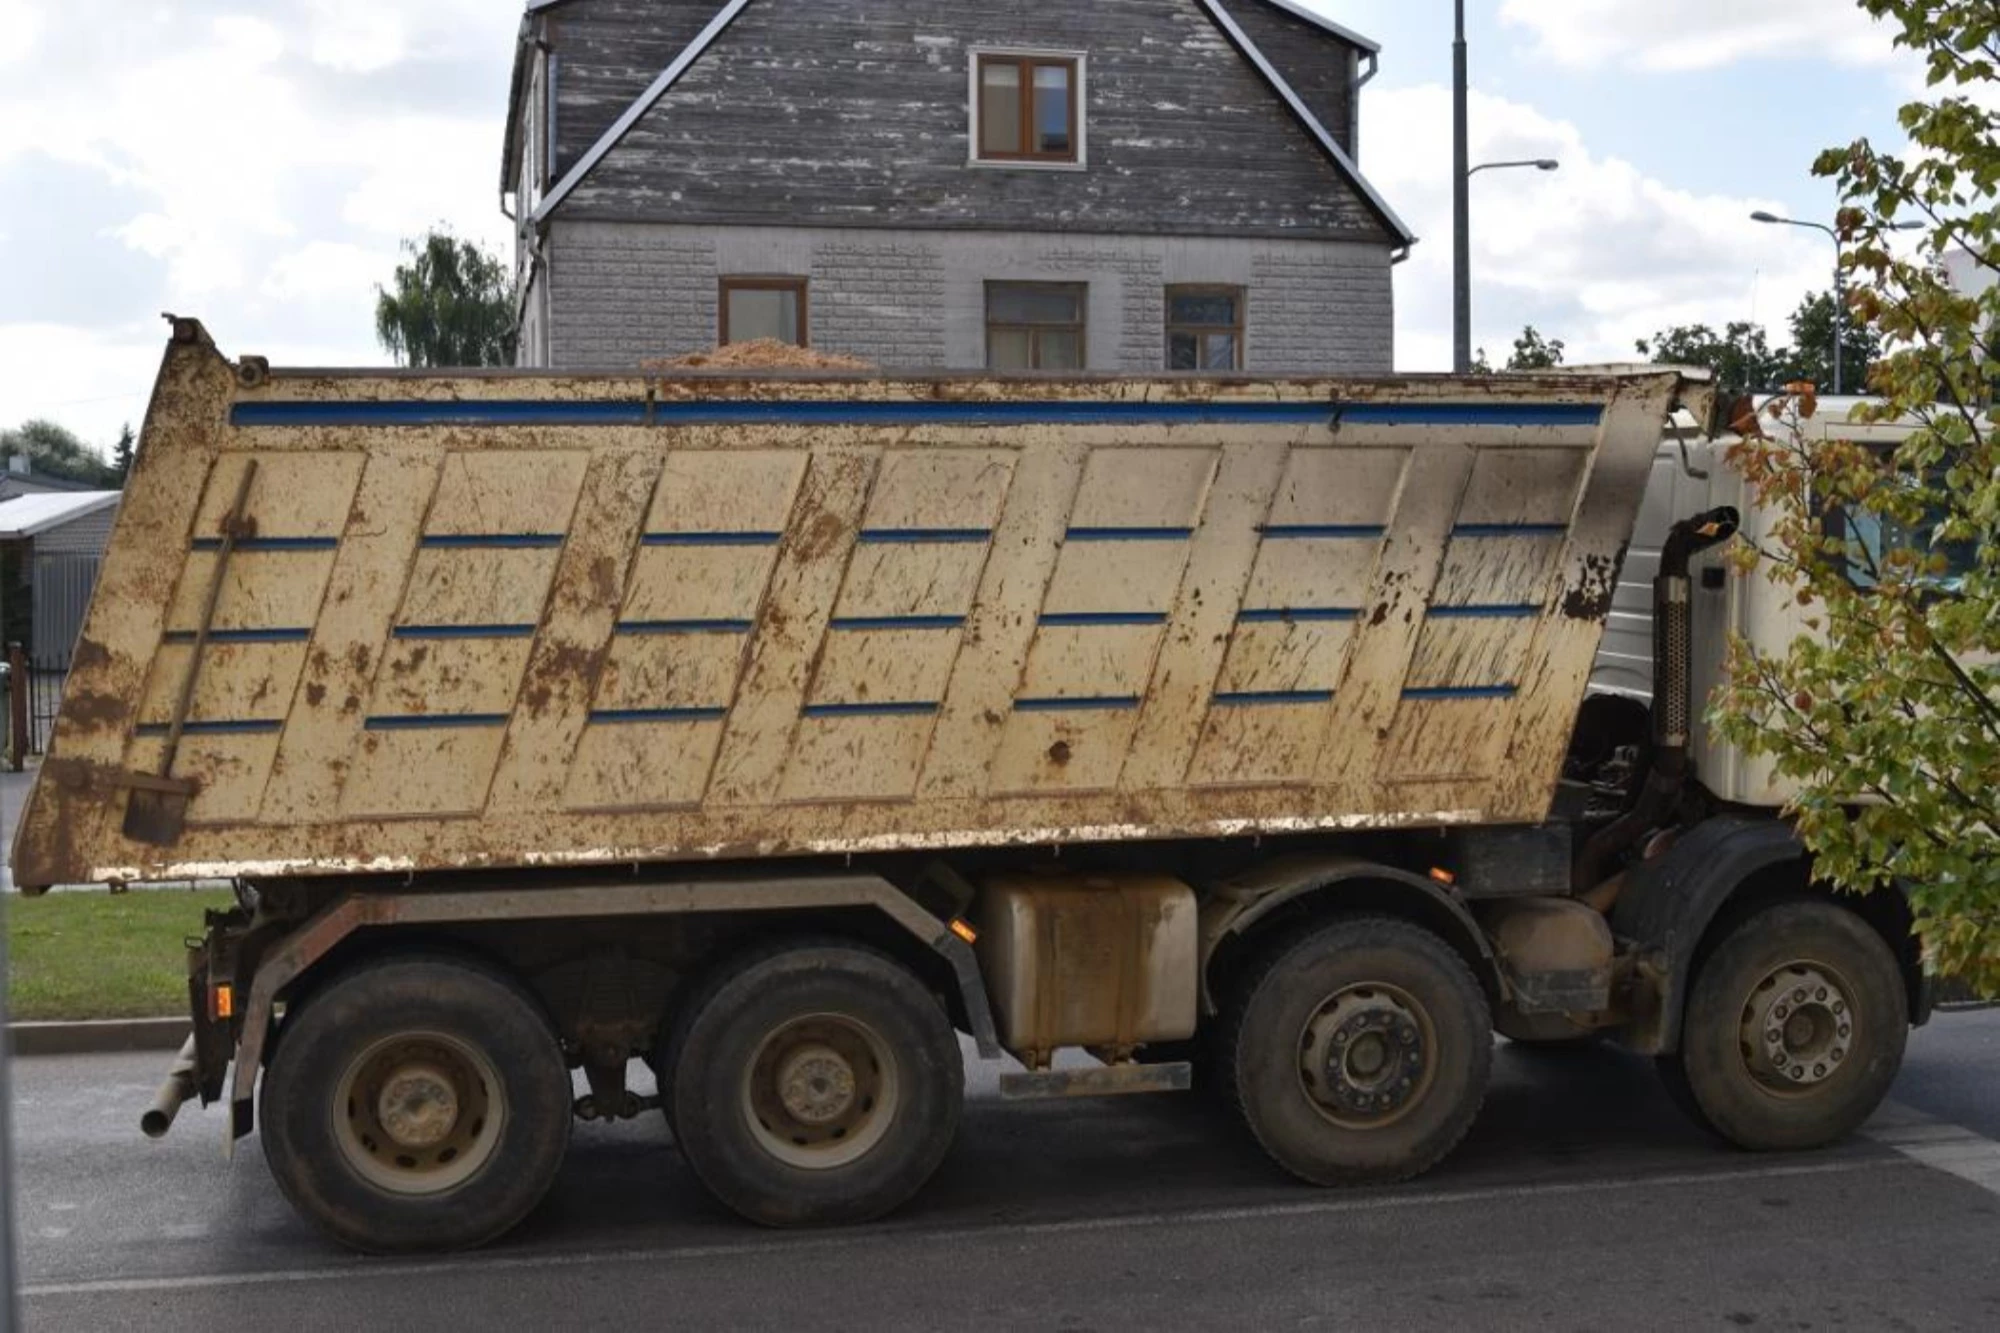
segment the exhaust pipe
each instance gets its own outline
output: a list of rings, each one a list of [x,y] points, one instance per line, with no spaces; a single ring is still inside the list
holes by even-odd
[[[1645,786],[1632,809],[1593,836],[1583,847],[1573,870],[1573,890],[1585,893],[1605,879],[1613,862],[1675,811],[1692,769],[1689,751],[1694,723],[1692,694],[1691,563],[1695,556],[1733,537],[1740,526],[1738,510],[1724,506],[1674,524],[1664,545],[1654,591],[1653,758]]]
[[[156,1093],[151,1107],[142,1115],[140,1128],[149,1139],[160,1139],[166,1135],[183,1104],[196,1095],[196,1039],[191,1034],[185,1042],[175,1062]]]

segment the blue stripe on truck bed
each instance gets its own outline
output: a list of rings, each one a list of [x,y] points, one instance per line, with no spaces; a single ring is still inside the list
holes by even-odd
[[[1334,423],[1395,426],[1595,427],[1603,416],[1599,404],[1513,403],[1110,402],[858,402],[702,400],[649,404],[639,400],[588,402],[519,400],[433,402],[418,401],[362,402],[264,401],[238,403],[232,408],[231,423],[238,427],[407,426],[462,425],[470,426],[903,425],[1007,426],[1012,425],[1326,425]]]

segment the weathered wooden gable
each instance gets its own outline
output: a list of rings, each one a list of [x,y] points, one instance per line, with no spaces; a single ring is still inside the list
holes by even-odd
[[[1386,240],[1382,220],[1196,0],[1098,0],[1087,6],[1053,6],[1029,0],[758,0],[640,121],[561,206],[566,216],[734,225],[777,224],[988,228]],[[559,166],[566,170],[678,52],[685,36],[715,14],[715,0],[578,0],[562,8],[556,30]],[[1087,56],[1087,166],[1078,172],[969,167],[969,61],[980,46],[1075,50]],[[1350,103],[1335,87],[1352,77],[1349,47],[1304,23],[1290,22],[1288,64],[1304,69],[1312,46],[1324,52],[1303,95],[1317,109]]]

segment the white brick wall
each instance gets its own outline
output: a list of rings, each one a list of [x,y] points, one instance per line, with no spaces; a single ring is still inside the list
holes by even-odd
[[[1108,237],[991,232],[784,228],[711,228],[572,220],[555,223],[549,243],[549,364],[569,368],[629,366],[646,357],[679,355],[714,345],[719,280],[724,275],[807,276],[812,342],[818,349],[860,356],[888,369],[980,368],[985,364],[985,286],[988,281],[1087,282],[1089,369],[1133,373],[1159,371],[1164,365],[1164,290],[1171,284],[1225,284],[1247,289],[1246,368],[1263,373],[1373,374],[1387,372],[1393,364],[1393,304],[1389,250],[1382,245],[1220,238]]]

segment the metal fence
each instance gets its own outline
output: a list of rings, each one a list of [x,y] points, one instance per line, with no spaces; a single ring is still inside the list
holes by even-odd
[[[36,553],[30,574],[31,632],[22,669],[11,673],[10,688],[25,693],[25,710],[8,709],[11,717],[25,717],[23,750],[27,753],[44,753],[52,733],[72,655],[97,577],[101,559],[97,555],[72,553]]]

